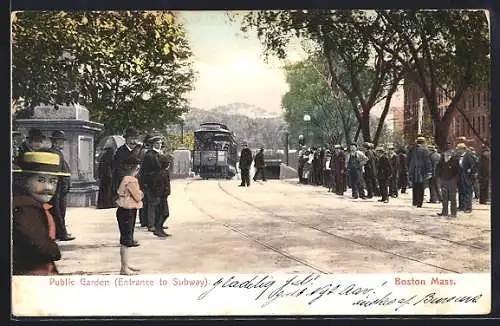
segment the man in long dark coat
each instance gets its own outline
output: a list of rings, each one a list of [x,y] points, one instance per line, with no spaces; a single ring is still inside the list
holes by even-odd
[[[391,174],[389,182],[389,196],[393,198],[397,198],[398,196],[398,186],[399,164],[399,157],[397,153],[396,155],[395,149],[393,144],[388,144],[387,149],[387,155],[389,159],[391,171]]]
[[[164,238],[170,235],[164,232],[163,228],[163,224],[168,216],[168,206],[165,206],[166,197],[170,194],[170,182],[169,177],[167,183],[168,163],[168,158],[161,153],[162,139],[159,135],[149,138],[152,145],[152,149],[148,150],[144,158],[142,165],[143,172],[142,177],[142,182],[144,186],[144,193],[147,193],[148,201],[148,207],[147,211],[148,217],[147,221],[148,227],[148,231],[152,232],[160,238]]]
[[[264,148],[261,148],[257,154],[255,156],[254,160],[254,164],[256,171],[253,178],[253,181],[256,182],[258,176],[260,173],[262,177],[262,181],[266,181],[264,170],[265,166],[264,152]]]
[[[349,151],[346,156],[346,168],[348,172],[351,185],[352,195],[353,199],[357,199],[359,197],[365,199],[366,197],[364,192],[363,181],[363,166],[367,163],[368,159],[363,152],[357,149],[357,143],[351,143]]]
[[[479,181],[479,204],[487,204],[489,197],[489,193],[490,171],[490,153],[489,148],[485,145],[482,146],[482,151],[479,158],[479,171],[478,175]]]
[[[408,186],[408,167],[407,156],[404,148],[400,148],[398,155],[399,159],[398,181],[398,187],[401,191],[401,193],[406,193],[406,190]]]
[[[242,146],[243,147],[240,156],[239,162],[239,166],[241,173],[241,182],[240,187],[250,186],[250,168],[252,163],[253,157],[251,150],[248,148],[247,143],[243,143]]]
[[[459,210],[461,210],[465,213],[472,213],[472,203],[473,181],[473,176],[477,168],[476,163],[471,153],[467,149],[466,145],[463,143],[458,143],[457,146],[457,153],[459,160],[460,169],[459,178]]]
[[[137,142],[138,132],[134,127],[130,127],[125,130],[124,136],[125,140],[125,144],[119,147],[116,151],[113,158],[113,164],[112,191],[115,198],[117,197],[117,191],[125,172],[124,171],[124,163],[130,156],[138,154]]]
[[[138,175],[138,179],[141,189],[145,189],[144,178],[144,172],[142,163],[147,153],[151,148],[150,140],[152,136],[150,135],[146,135],[143,141],[143,146],[142,144],[141,149],[140,148],[138,157],[141,162],[140,169]],[[147,227],[148,223],[147,224],[148,214],[148,200],[147,193],[143,191],[144,195],[143,200],[143,207],[139,209],[139,219],[141,227]]]
[[[393,174],[392,167],[390,161],[389,154],[385,152],[384,147],[377,147],[376,151],[378,159],[377,170],[377,175],[381,198],[379,201],[385,203],[389,203],[389,186]]]
[[[114,149],[109,141],[103,148],[103,153],[99,160],[98,173],[99,185],[99,189],[97,207],[98,209],[102,209],[113,208],[117,205],[113,202],[112,181],[113,170],[112,168],[114,152]]]
[[[436,173],[436,169],[441,157],[441,155],[436,151],[436,147],[432,145],[428,146],[430,158],[432,169],[432,176],[429,181],[429,186],[430,198],[429,203],[435,203],[442,200],[440,191],[439,180]]]
[[[417,137],[416,144],[412,149],[408,156],[409,162],[409,176],[412,182],[412,204],[418,208],[422,207],[424,195],[424,182],[430,178],[432,174],[432,169],[429,155],[428,150],[424,147],[425,141],[425,137]]]
[[[335,175],[335,193],[338,195],[343,195],[346,190],[346,170],[345,153],[341,145],[338,144],[334,146],[335,150],[335,154],[333,158],[334,162],[334,166],[333,168]]]
[[[56,190],[55,196],[51,199],[50,204],[53,206],[51,212],[56,223],[56,238],[60,241],[70,241],[76,238],[67,232],[65,219],[66,215],[67,198],[70,188],[70,176],[59,176],[59,181]],[[64,173],[70,174],[71,171],[69,165],[66,161],[62,152],[66,138],[63,131],[54,131],[50,137],[52,144],[50,151],[59,155],[60,159],[61,169]]]
[[[368,160],[364,168],[364,178],[366,186],[367,192],[367,198],[371,198],[378,193],[377,188],[377,175],[376,156],[371,143],[366,142],[363,144],[366,150],[365,149],[365,154]]]
[[[449,216],[455,219],[457,212],[457,186],[460,170],[459,161],[452,148],[450,142],[446,142],[445,146],[445,150],[441,155],[440,160],[436,168],[436,174],[439,179],[439,184],[441,188],[442,200],[442,209],[441,213],[437,213],[438,216]]]

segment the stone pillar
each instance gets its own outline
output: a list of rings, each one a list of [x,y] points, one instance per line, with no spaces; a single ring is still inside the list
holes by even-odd
[[[63,152],[66,160],[70,166],[71,172],[71,186],[68,198],[68,207],[85,207],[96,206],[97,199],[98,187],[94,174],[95,153],[94,152],[94,136],[102,130],[103,124],[91,121],[89,121],[89,111],[81,105],[60,106],[57,111],[51,106],[46,106],[42,105],[35,108],[33,117],[29,119],[20,119],[16,120],[20,131],[27,135],[29,129],[34,128],[38,128],[48,137],[43,147],[50,147],[51,145],[49,137],[54,130],[63,130],[67,139],[64,146]]]

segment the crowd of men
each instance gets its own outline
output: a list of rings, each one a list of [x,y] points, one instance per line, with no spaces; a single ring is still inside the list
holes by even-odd
[[[354,199],[367,199],[380,196],[379,201],[385,203],[412,188],[412,205],[419,208],[423,205],[425,188],[429,189],[429,203],[442,203],[442,211],[437,215],[456,217],[457,211],[471,214],[473,198],[479,199],[479,204],[487,204],[489,200],[490,164],[490,152],[487,146],[483,144],[481,153],[477,154],[474,149],[466,146],[466,137],[459,137],[455,149],[449,141],[441,153],[435,145],[426,145],[426,139],[420,134],[412,145],[396,149],[393,143],[375,147],[372,143],[365,142],[360,149],[356,143],[351,143],[348,149],[338,144],[331,148],[327,146],[320,148],[302,146],[298,154],[298,171],[299,183],[326,187],[331,192],[342,195],[350,188]],[[450,211],[447,205],[451,205]]]
[[[141,145],[138,141],[139,133],[134,127],[126,128],[124,135],[125,143],[115,151],[112,142],[106,143],[99,161],[98,171],[99,189],[97,209],[116,208],[117,190],[124,175],[125,162],[132,157],[137,157],[140,163],[140,168],[138,178],[141,189],[144,193],[143,206],[139,211],[140,226],[145,228],[161,239],[171,235],[163,231],[169,227],[163,225],[169,216],[168,196],[171,190],[169,169],[172,159],[164,153],[163,138],[159,136],[146,135]]]

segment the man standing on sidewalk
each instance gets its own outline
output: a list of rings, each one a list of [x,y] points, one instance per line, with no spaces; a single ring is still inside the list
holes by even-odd
[[[51,212],[54,217],[56,224],[56,239],[60,241],[70,241],[76,238],[67,232],[65,220],[67,203],[67,197],[70,187],[70,176],[66,175],[60,175],[55,195],[49,203],[53,206]],[[63,131],[54,131],[50,137],[52,144],[50,151],[57,154],[60,157],[61,171],[70,175],[70,169],[68,164],[64,158],[62,151],[66,139]]]
[[[357,149],[357,144],[353,142],[350,146],[350,150],[346,157],[346,166],[349,176],[352,192],[352,197],[355,199],[359,198],[366,199],[363,186],[363,166],[367,163],[368,159],[365,154],[361,151]]]
[[[428,146],[428,148],[430,151],[430,157],[432,169],[432,176],[430,180],[429,179],[429,184],[430,198],[429,203],[435,203],[442,200],[441,195],[439,184],[439,180],[436,174],[436,169],[441,157],[441,155],[436,151],[436,147],[432,145]]]
[[[239,168],[241,172],[241,182],[240,187],[250,186],[250,169],[252,162],[253,159],[251,150],[248,148],[247,143],[243,143],[242,146],[243,147],[240,155],[239,164]]]
[[[117,196],[117,191],[122,179],[124,175],[124,163],[128,158],[134,154],[137,154],[138,148],[136,150],[137,144],[138,131],[133,127],[128,127],[125,131],[124,136],[125,140],[125,144],[119,147],[115,153],[113,159],[113,171],[112,186],[113,184],[112,192],[116,199]]]
[[[143,173],[142,178],[144,186],[144,191],[147,195],[148,206],[147,211],[148,217],[147,221],[148,227],[148,231],[153,232],[157,237],[164,238],[170,236],[164,232],[163,227],[166,209],[165,204],[166,198],[167,196],[166,191],[170,192],[170,183],[168,179],[168,185],[166,184],[165,171],[166,169],[168,173],[168,159],[161,153],[162,141],[162,137],[158,136],[152,136],[149,140],[152,145],[152,147],[145,155],[142,165]]]
[[[441,216],[448,216],[449,211],[448,208],[448,204],[450,204],[450,209],[451,217],[456,217],[457,211],[457,186],[460,168],[459,165],[458,158],[453,151],[450,142],[447,142],[445,146],[445,150],[442,154],[436,168],[436,175],[439,179],[439,183],[441,188],[442,198],[442,211],[436,215]]]
[[[482,152],[479,158],[479,171],[478,175],[479,181],[479,204],[487,204],[489,197],[489,193],[490,171],[490,153],[489,149],[486,145],[482,145]]]
[[[256,182],[257,180],[258,175],[261,174],[262,176],[262,181],[266,181],[264,170],[265,166],[264,152],[264,148],[260,148],[259,152],[255,155],[254,162],[254,164],[256,171],[253,178],[253,181]]]
[[[432,169],[428,150],[424,146],[425,142],[425,138],[420,136],[421,137],[417,137],[416,146],[410,151],[408,155],[409,165],[409,175],[411,179],[412,183],[412,202],[413,206],[420,208],[422,207],[424,196],[424,182],[431,178],[432,173]]]

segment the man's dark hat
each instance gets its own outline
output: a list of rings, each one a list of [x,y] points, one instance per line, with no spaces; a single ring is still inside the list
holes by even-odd
[[[54,140],[60,139],[62,140],[66,140],[65,134],[64,131],[58,130],[53,132],[52,133],[50,138]]]
[[[136,128],[132,127],[129,127],[125,130],[124,135],[125,138],[130,137],[136,137],[138,136],[138,132]]]
[[[27,174],[32,173],[37,173],[60,176],[70,176],[71,174],[62,171],[60,161],[60,156],[55,153],[47,151],[38,151],[34,152],[27,152],[23,154],[18,162],[17,166],[14,166],[13,171],[15,173],[23,173]]]
[[[38,139],[41,140],[45,139],[45,137],[42,133],[40,129],[36,128],[31,128],[28,133],[28,137],[26,137],[30,140]]]

